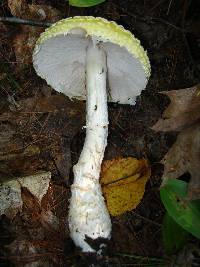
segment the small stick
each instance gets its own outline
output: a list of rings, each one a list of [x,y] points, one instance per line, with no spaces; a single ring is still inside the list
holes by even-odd
[[[4,22],[14,24],[20,24],[33,26],[44,27],[48,27],[52,25],[54,23],[49,22],[45,22],[30,20],[21,19],[16,17],[0,17],[0,22]]]

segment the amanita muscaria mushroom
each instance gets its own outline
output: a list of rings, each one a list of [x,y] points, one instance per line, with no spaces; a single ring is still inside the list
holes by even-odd
[[[51,86],[56,90],[63,93],[69,97],[84,100],[86,99],[86,136],[84,146],[77,164],[73,167],[74,175],[74,182],[71,188],[71,196],[68,219],[71,238],[84,252],[92,252],[96,251],[88,244],[86,236],[92,239],[105,238],[109,239],[111,234],[111,222],[109,214],[106,207],[99,182],[100,171],[105,149],[107,144],[108,128],[108,114],[107,101],[133,105],[136,98],[146,86],[150,73],[150,63],[147,55],[140,43],[131,33],[115,23],[101,18],[87,17],[75,17],[62,20],[58,22],[42,33],[36,45],[33,56],[33,62],[36,72]]]

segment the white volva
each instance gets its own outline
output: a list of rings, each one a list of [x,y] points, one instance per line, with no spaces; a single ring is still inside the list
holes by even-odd
[[[69,225],[71,238],[72,238],[77,246],[81,247],[84,252],[95,252],[85,240],[87,236],[93,239],[102,238],[110,238],[111,230],[111,221],[104,200],[99,182],[100,171],[106,145],[107,145],[108,125],[107,97],[106,84],[107,70],[106,53],[94,43],[91,40],[86,53],[86,89],[87,93],[86,104],[87,108],[86,123],[86,137],[83,149],[78,162],[73,168],[74,174],[74,182],[71,188],[72,194],[70,202],[69,217]]]

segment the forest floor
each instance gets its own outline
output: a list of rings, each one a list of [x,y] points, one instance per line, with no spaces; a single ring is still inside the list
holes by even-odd
[[[159,190],[163,168],[161,160],[176,140],[177,132],[157,132],[151,129],[161,116],[170,101],[168,97],[158,93],[160,92],[190,87],[199,82],[200,72],[200,3],[196,0],[161,1],[145,0],[127,1],[109,0],[95,7],[87,8],[81,8],[69,7],[67,2],[63,0],[40,0],[28,2],[50,6],[58,11],[57,17],[62,18],[77,15],[86,15],[98,16],[115,21],[134,33],[147,51],[151,62],[152,73],[147,87],[138,98],[135,106],[109,104],[109,130],[108,143],[105,154],[105,159],[110,159],[129,156],[140,158],[144,157],[149,160],[152,172],[151,177],[147,184],[143,199],[136,209],[117,217],[112,218],[112,236],[106,255],[96,259],[86,256],[76,249],[69,237],[66,220],[70,195],[70,185],[73,180],[72,166],[77,162],[84,142],[85,132],[83,128],[85,121],[85,103],[79,102],[72,102],[64,96],[57,93],[38,77],[33,68],[31,60],[33,45],[26,40],[37,37],[46,27],[25,26],[0,22],[0,154],[0,175],[5,179],[33,174],[39,171],[51,171],[52,185],[42,203],[42,207],[37,206],[31,196],[24,192],[24,196],[28,204],[23,209],[22,215],[18,214],[12,219],[2,216],[0,221],[1,233],[0,241],[2,250],[0,266],[143,266],[160,266],[150,264],[152,257],[165,259],[162,238],[162,221],[165,210],[160,199]],[[59,219],[59,229],[51,229],[40,222],[44,220],[44,215],[40,210],[45,210],[46,214],[50,209]],[[0,2],[0,16],[12,16],[16,11],[11,10],[6,0]],[[34,256],[26,248],[27,243],[34,248]],[[53,14],[47,21],[51,22],[56,19]]]

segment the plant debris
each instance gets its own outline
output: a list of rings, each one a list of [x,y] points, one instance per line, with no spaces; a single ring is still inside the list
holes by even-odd
[[[162,118],[158,120],[158,121],[152,128],[153,130],[158,131],[162,131],[166,132],[171,131],[179,131],[192,124],[198,120],[200,119],[200,84],[198,84],[194,86],[189,88],[176,90],[166,91],[160,93],[163,94],[169,97],[171,101],[168,107],[167,107],[162,115]]]
[[[12,15],[19,18],[40,21],[48,21],[55,22],[61,19],[61,15],[59,11],[52,7],[47,5],[43,5],[29,4],[27,0],[8,0],[8,6]],[[36,42],[39,37],[40,33],[43,32],[43,28],[34,27],[25,25],[21,25],[19,33],[15,36],[13,40],[13,44],[16,60],[18,63],[18,67],[23,67],[28,64],[32,64],[32,52]]]
[[[43,172],[44,173],[39,173],[31,176],[21,177],[14,179],[7,179],[9,180],[3,182],[0,180],[1,184],[0,185],[0,200],[1,204],[0,211],[0,215],[5,214],[7,217],[12,219],[18,212],[22,210],[23,201],[21,200],[23,199],[22,195],[22,190],[23,186],[27,190],[36,198],[38,202],[42,202],[41,201],[43,197],[47,192],[49,185],[51,177],[51,175],[48,171],[47,173]]]
[[[199,177],[200,169],[200,153],[199,155],[200,147],[200,124],[196,124],[192,126],[185,129],[179,134],[175,143],[169,150],[161,162],[164,164],[164,172],[162,178],[164,184],[169,179],[175,179],[188,172],[191,176],[189,183],[188,192],[188,198],[192,200],[200,198],[200,175]]]
[[[69,178],[69,173],[71,166],[71,157],[69,147],[69,143],[77,132],[84,124],[84,103],[73,102],[61,95],[53,95],[46,97],[34,97],[23,100],[17,102],[17,108],[13,106],[14,111],[6,111],[0,115],[1,128],[6,131],[6,134],[2,132],[0,142],[1,151],[0,154],[0,167],[1,177],[5,177],[16,176],[17,169],[20,175],[29,175],[33,173],[35,169],[39,168],[39,170],[48,168],[48,170],[52,172],[56,164],[56,168],[66,182]],[[47,154],[52,155],[49,160],[45,159]],[[43,164],[41,161],[42,157],[44,159]]]
[[[100,181],[102,186],[103,192],[107,205],[109,211],[112,216],[118,216],[128,211],[135,209],[140,202],[143,196],[145,189],[146,183],[150,176],[151,172],[148,162],[144,159],[138,160],[129,156],[128,158],[121,158],[103,162]]]
[[[169,179],[174,179],[178,178],[182,175],[188,173],[191,175],[189,183],[188,194],[188,198],[192,200],[200,198],[200,179],[199,175],[200,171],[200,153],[199,155],[200,147],[200,125],[199,121],[200,117],[200,94],[199,96],[200,89],[200,85],[197,85],[190,88],[168,91],[170,92],[163,92],[170,97],[171,103],[164,112],[162,118],[151,128],[157,131],[170,131],[174,130],[181,131],[178,136],[176,141],[164,157],[161,162],[164,166],[164,172],[162,178],[163,184]]]

